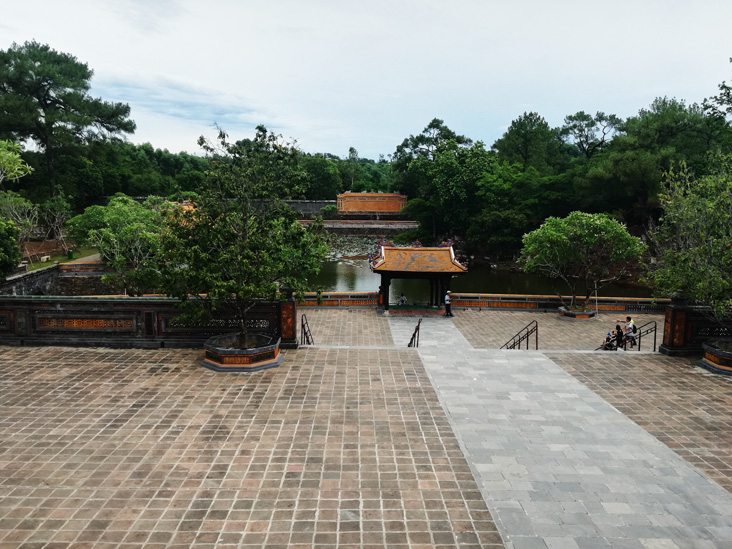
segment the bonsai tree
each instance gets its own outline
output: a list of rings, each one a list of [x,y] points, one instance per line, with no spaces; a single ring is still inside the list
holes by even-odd
[[[197,200],[192,208],[173,210],[163,246],[167,266],[165,284],[168,293],[181,299],[187,310],[183,318],[203,320],[219,309],[228,310],[236,320],[240,337],[239,346],[247,347],[247,315],[258,300],[276,298],[281,288],[288,288],[300,294],[305,290],[308,277],[318,271],[327,250],[322,234],[322,222],[306,226],[298,223],[296,213],[282,200],[292,193],[297,193],[306,176],[298,167],[298,149],[259,125],[255,139],[229,143],[224,132],[220,133],[218,147],[200,138],[199,143],[211,158],[211,166]]]
[[[542,274],[565,283],[571,293],[570,309],[577,308],[577,296],[579,288],[584,291],[583,305],[588,301],[592,292],[610,283],[627,277],[639,264],[646,247],[639,238],[630,235],[624,225],[604,214],[589,214],[581,212],[574,212],[562,219],[553,217],[547,218],[541,227],[523,237],[522,261],[526,272]]]
[[[678,171],[670,171],[666,176],[664,192],[659,196],[664,210],[659,225],[650,231],[651,242],[657,257],[655,262],[650,265],[649,279],[654,283],[658,293],[663,296],[683,298],[688,304],[704,306],[714,319],[721,323],[728,321],[732,298],[732,155],[717,159],[713,174],[695,178],[683,164]]]
[[[103,281],[111,284],[118,283],[131,295],[139,295],[157,288],[161,281],[160,260],[159,256],[161,241],[165,228],[165,216],[171,206],[160,199],[151,197],[143,205],[123,194],[119,193],[110,200],[107,206],[90,206],[81,214],[68,221],[67,230],[77,245],[89,245],[98,249],[102,260],[115,269],[116,273],[103,276]]]
[[[10,220],[0,217],[0,279],[4,280],[6,276],[13,272],[21,259],[21,251],[18,242],[20,234],[20,229]]]

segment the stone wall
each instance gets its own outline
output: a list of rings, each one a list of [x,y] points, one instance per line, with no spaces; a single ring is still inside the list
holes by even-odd
[[[48,295],[52,294],[53,286],[59,272],[59,264],[54,265],[44,268],[8,277],[3,283],[0,283],[0,295],[13,296]]]
[[[113,295],[122,294],[124,290],[117,284],[111,284],[103,282],[101,275],[93,275],[75,276],[61,275],[54,280],[50,293],[45,295],[70,296]]]
[[[336,206],[336,200],[288,200],[284,201],[295,210],[305,215],[322,215],[321,209],[327,206]]]

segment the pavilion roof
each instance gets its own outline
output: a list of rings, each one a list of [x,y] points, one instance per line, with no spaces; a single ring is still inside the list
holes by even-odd
[[[462,273],[467,271],[467,267],[457,261],[451,246],[445,247],[402,247],[380,246],[380,254],[371,260],[371,269],[375,272],[400,272],[423,273]]]

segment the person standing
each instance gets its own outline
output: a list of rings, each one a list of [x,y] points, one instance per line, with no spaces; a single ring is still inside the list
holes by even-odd
[[[451,292],[449,289],[446,293],[445,298],[445,316],[451,317],[455,316],[452,314],[451,307]]]

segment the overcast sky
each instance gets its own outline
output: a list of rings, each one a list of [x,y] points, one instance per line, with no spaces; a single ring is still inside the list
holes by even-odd
[[[327,152],[344,157],[353,146],[362,157],[374,158],[392,153],[405,137],[418,133],[434,118],[441,118],[452,130],[490,145],[525,111],[537,111],[552,127],[561,125],[565,116],[580,111],[613,113],[624,118],[635,114],[661,95],[695,103],[717,93],[719,82],[732,80],[732,2],[728,0],[609,0],[441,0],[298,0],[21,0],[4,7],[0,19],[0,50],[32,39],[73,55],[93,69],[92,95],[129,104],[138,129],[128,140],[174,151],[200,152],[196,144],[199,135],[215,136],[214,123],[227,131],[233,140],[252,136],[258,124],[295,140],[305,152]]]

